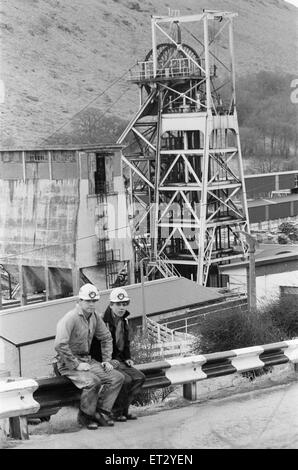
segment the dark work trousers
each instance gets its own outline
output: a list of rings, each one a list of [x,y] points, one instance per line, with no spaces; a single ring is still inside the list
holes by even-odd
[[[124,382],[121,389],[119,394],[114,404],[112,412],[115,416],[124,415],[124,416],[128,415],[128,409],[135,396],[138,394],[145,380],[145,375],[140,371],[133,367],[128,367],[125,363],[121,361],[120,365],[117,369],[124,377]]]

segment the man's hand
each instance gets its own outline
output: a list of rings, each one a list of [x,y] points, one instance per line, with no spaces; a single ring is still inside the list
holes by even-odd
[[[113,369],[115,369],[119,368],[120,364],[118,360],[114,359],[110,360],[109,362],[113,367]]]
[[[127,359],[126,361],[125,359],[125,364],[130,367],[132,367],[134,363],[133,360],[129,359]]]
[[[105,372],[111,372],[109,371],[113,370],[113,366],[108,362],[102,362],[101,364],[104,369]]]
[[[90,365],[88,363],[84,362],[80,362],[76,369],[76,370],[81,371],[86,371],[90,370]]]

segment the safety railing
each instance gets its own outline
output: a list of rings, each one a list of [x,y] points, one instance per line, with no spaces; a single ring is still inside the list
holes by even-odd
[[[159,342],[175,342],[183,340],[194,340],[195,338],[194,336],[186,333],[177,332],[177,330],[174,331],[163,324],[161,324],[147,317],[146,319],[148,332],[153,338]]]
[[[180,58],[178,59],[173,59],[166,65],[160,68],[158,67],[156,71],[156,77],[154,74],[153,61],[139,61],[130,71],[128,79],[134,81],[151,80],[157,78],[162,78],[167,79],[172,78],[187,77],[191,77],[195,76],[200,77],[205,77],[205,62],[203,58],[198,65],[188,58]],[[215,77],[216,71],[216,67],[211,65],[210,70],[210,75]]]
[[[193,340],[189,339],[184,339],[184,340],[165,342],[158,342],[153,346],[151,350],[153,358],[159,358],[161,357],[166,360],[179,357],[183,357],[190,356],[193,351]]]
[[[171,277],[175,276],[177,277],[181,277],[180,273],[174,265],[175,264],[171,264],[169,258],[163,253],[161,253],[155,260],[148,263],[148,267],[149,267],[147,276],[149,276],[157,269],[165,278],[167,277]]]
[[[236,295],[230,299],[226,299],[213,305],[215,308],[211,309],[209,305],[207,312],[205,307],[198,307],[187,309],[183,318],[181,318],[174,320],[170,320],[160,324],[161,327],[169,328],[173,333],[190,334],[194,331],[194,327],[198,327],[202,322],[202,318],[206,317],[206,315],[229,313],[233,308],[240,308],[247,311],[247,300],[246,295]]]
[[[183,385],[183,394],[186,399],[197,400],[197,382],[203,380],[226,375],[261,369],[267,366],[274,366],[290,362],[294,364],[296,371],[298,362],[298,339],[286,341],[259,346],[255,346],[216,353],[171,359],[138,365],[136,367],[144,373],[146,377],[143,389],[162,388],[174,385]],[[24,420],[25,416],[29,417],[49,416],[55,413],[62,407],[79,402],[80,392],[69,379],[61,376],[57,377],[23,380],[18,378],[14,381],[10,378],[1,382],[0,395],[0,419],[19,416]],[[29,381],[26,400],[22,402],[25,393],[23,384]],[[23,438],[28,438],[28,432],[23,432]],[[20,403],[26,404],[21,406]]]

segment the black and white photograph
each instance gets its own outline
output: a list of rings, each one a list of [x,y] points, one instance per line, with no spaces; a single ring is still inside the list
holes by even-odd
[[[55,0],[0,0],[0,450],[32,450],[47,450],[97,450],[97,464],[135,468],[165,465],[200,465],[205,451],[242,450],[298,450],[298,0]]]

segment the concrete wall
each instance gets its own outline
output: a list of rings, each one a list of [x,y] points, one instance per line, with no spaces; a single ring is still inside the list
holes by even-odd
[[[20,352],[21,362],[21,371],[23,377],[41,377],[52,376],[54,375],[53,368],[52,364],[56,354],[54,347],[54,340],[44,342],[40,343],[26,346],[22,347]]]
[[[88,196],[89,193],[88,180],[82,180],[80,183],[80,202],[78,214],[77,237],[77,249],[76,258],[78,267],[91,266],[95,265],[97,261],[98,241],[95,232],[95,220],[94,205],[90,202],[89,198],[96,200],[96,196]]]
[[[90,193],[90,182],[85,178],[80,181],[76,179],[46,180],[42,179],[14,180],[0,180],[0,238],[1,242],[0,253],[1,261],[7,265],[49,266],[63,268],[71,268],[76,262],[79,268],[97,265],[98,247],[98,215],[102,210],[102,202],[98,196]],[[132,258],[132,250],[126,204],[126,197],[118,160],[114,162],[111,157],[109,164],[110,172],[109,180],[115,174],[114,182],[115,192],[107,196],[108,220],[108,232],[111,239],[111,249],[120,249],[120,259],[127,260]],[[81,168],[86,177],[87,155],[82,154]],[[65,163],[54,160],[52,169],[56,174],[58,170],[57,164],[65,169]],[[73,166],[77,163],[71,162]],[[9,254],[8,258],[4,257]]]
[[[107,249],[120,250],[120,260],[131,260],[133,255],[130,231],[128,223],[128,217],[126,199],[126,195],[117,178],[117,190],[122,192],[113,193],[107,195],[105,208],[102,201],[98,195],[89,195],[88,182],[83,180],[80,184],[80,203],[78,216],[77,245],[77,266],[82,267],[93,266],[97,264],[97,258],[99,247],[99,239],[105,235],[109,237],[107,244]],[[103,211],[106,211],[107,217],[102,217]],[[107,224],[105,232],[103,229],[103,224]]]
[[[4,264],[21,264],[33,266],[43,266],[46,261],[49,266],[72,267],[74,254],[74,245],[76,236],[77,213],[79,205],[79,186],[77,180],[38,180],[16,181],[0,180],[0,238],[1,242],[0,249],[0,256]],[[8,252],[10,257],[4,259]]]
[[[126,199],[126,195],[123,188],[116,196],[109,196],[107,200],[108,204],[108,220],[109,240],[111,249],[120,249],[120,259],[131,260],[133,256],[133,252],[131,238],[131,233],[128,221],[128,209]]]
[[[260,304],[269,302],[279,297],[280,291],[279,287],[282,285],[293,286],[298,286],[298,266],[296,271],[283,273],[270,274],[262,276],[257,278],[257,299]]]
[[[22,179],[24,170],[23,169],[23,165],[21,160],[18,162],[4,162],[0,160],[0,173],[2,178],[10,179],[11,180]]]
[[[107,225],[105,236],[110,236],[111,242],[105,249],[118,250],[120,260],[128,260],[133,256],[126,204],[126,195],[121,172],[121,155],[120,150],[103,149],[98,151],[59,150],[0,152],[0,167],[1,173],[0,190],[0,262],[15,271],[19,271],[18,266],[25,266],[26,272],[24,284],[28,293],[34,292],[40,278],[45,289],[53,285],[53,276],[49,275],[49,286],[47,287],[44,268],[70,269],[96,266],[98,261],[100,225]],[[103,198],[95,193],[95,173],[97,169],[97,154],[105,156],[105,175],[109,193],[107,197],[107,219],[100,221],[98,215],[103,211]],[[36,268],[29,272],[27,266]],[[74,279],[78,278],[73,269]],[[34,283],[29,282],[34,278]]]
[[[8,342],[1,338],[0,339],[0,369],[4,369],[9,370],[12,376],[19,376],[19,353],[17,347],[12,344]],[[35,357],[38,357],[38,353],[37,355],[35,351]]]
[[[282,285],[293,286],[298,286],[298,265],[296,271],[277,273],[268,273],[256,277],[256,289],[257,301],[259,306],[266,304],[279,297],[280,291],[279,287]],[[247,291],[247,284],[246,271],[242,268],[233,270],[233,273],[229,273],[229,287],[233,292],[246,293]]]
[[[36,377],[49,376],[53,375],[53,368],[52,363],[56,354],[54,347],[54,340],[51,340],[30,345],[23,346],[19,348],[0,338],[0,366],[5,369],[9,370],[11,376],[15,377],[19,376],[28,377]]]

